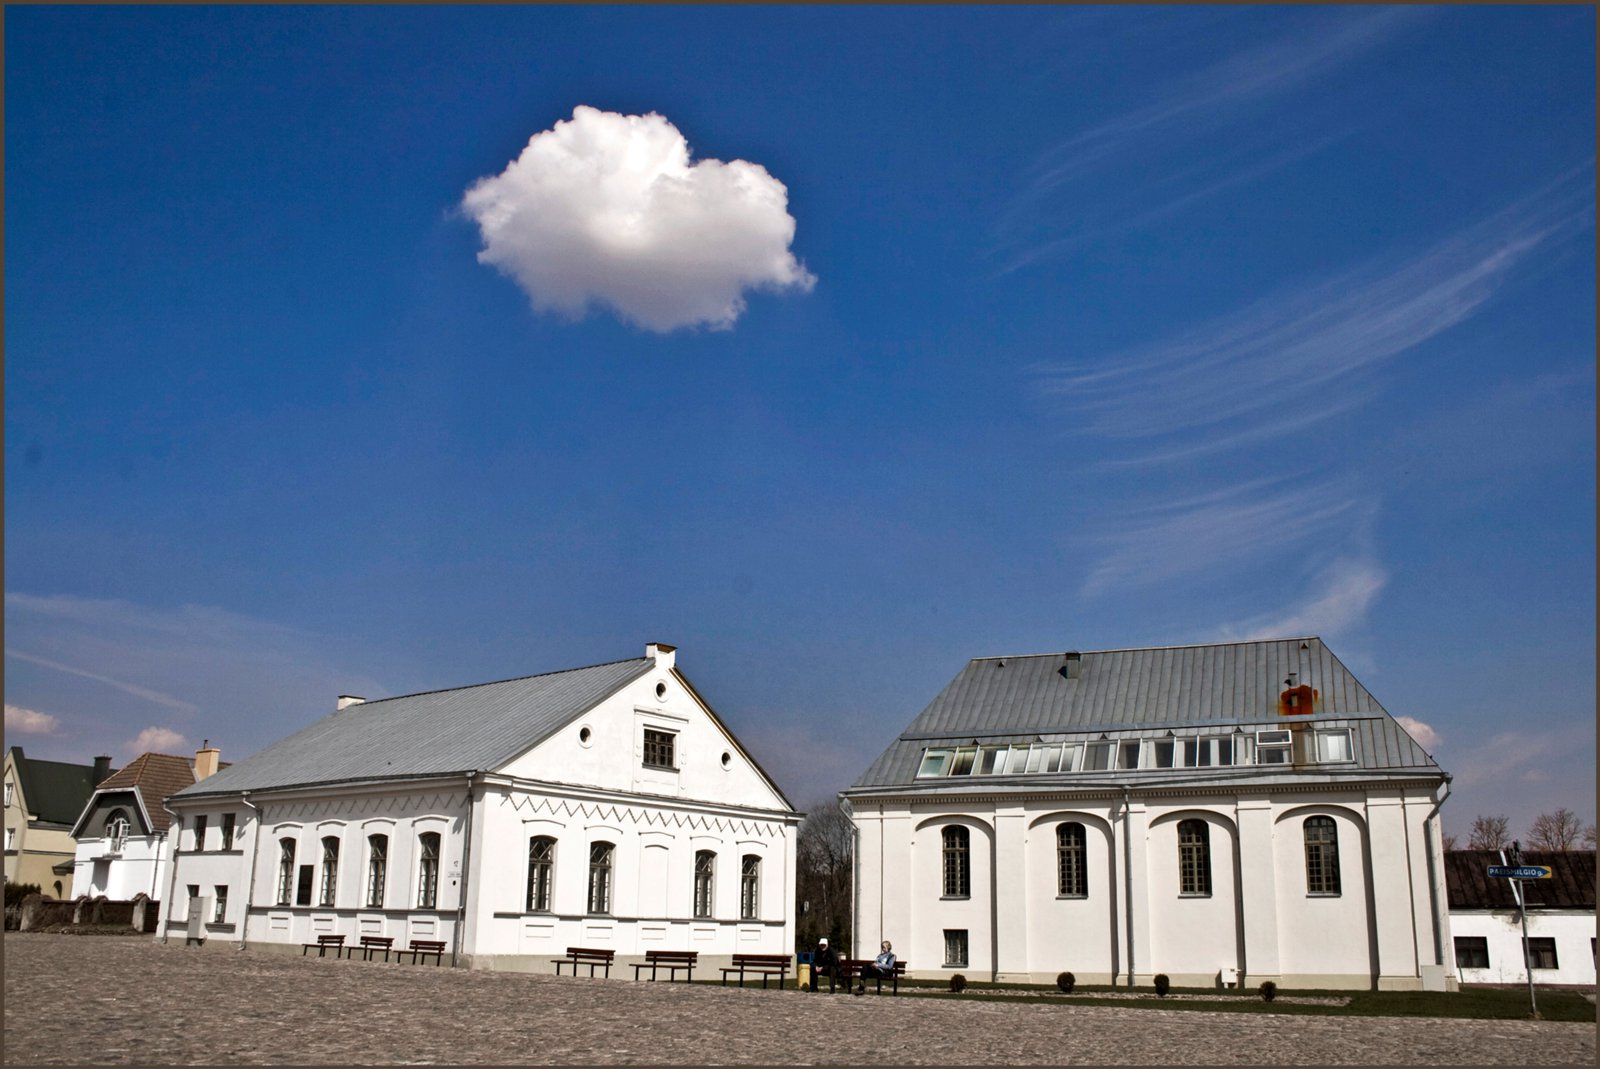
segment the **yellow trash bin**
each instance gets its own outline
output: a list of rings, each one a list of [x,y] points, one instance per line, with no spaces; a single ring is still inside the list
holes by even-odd
[[[810,985],[811,965],[802,963],[797,966],[797,989],[804,990],[808,989]]]

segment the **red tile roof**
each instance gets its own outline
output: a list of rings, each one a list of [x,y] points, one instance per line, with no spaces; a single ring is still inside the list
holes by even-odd
[[[191,758],[164,754],[144,753],[99,784],[98,791],[133,789],[137,791],[151,820],[153,834],[164,834],[170,825],[172,816],[161,806],[163,799],[196,782]]]

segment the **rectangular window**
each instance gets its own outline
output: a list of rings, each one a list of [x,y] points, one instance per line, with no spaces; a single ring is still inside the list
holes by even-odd
[[[1256,763],[1261,765],[1290,763],[1292,741],[1290,732],[1286,730],[1270,730],[1256,732],[1256,746],[1257,758]]]
[[[1551,937],[1533,937],[1528,939],[1527,944],[1528,960],[1532,969],[1554,970],[1558,968],[1558,963],[1555,940]]]
[[[759,897],[760,856],[755,855],[746,855],[742,858],[741,873],[741,918],[747,920],[756,920],[758,915]]]
[[[708,919],[713,916],[713,898],[715,858],[714,852],[704,850],[696,852],[695,861],[693,895],[693,914],[695,918]]]
[[[388,836],[380,834],[375,834],[368,837],[369,849],[369,869],[367,893],[367,907],[372,908],[382,908],[383,904],[386,880],[387,852]]]
[[[1152,766],[1158,768],[1174,768],[1175,750],[1175,741],[1170,739],[1155,740],[1152,745]]]
[[[588,913],[602,915],[609,913],[612,869],[613,847],[610,843],[599,842],[591,844],[589,882]]]
[[[527,912],[548,912],[551,907],[554,839],[546,835],[530,839],[526,908]]]
[[[1135,769],[1139,767],[1141,744],[1139,740],[1125,740],[1119,744],[1119,753],[1118,768],[1123,770],[1130,769]]]
[[[1110,769],[1112,744],[1108,742],[1090,743],[1087,747],[1084,767],[1086,771],[1097,771]]]
[[[280,839],[279,883],[278,888],[277,904],[281,906],[290,906],[294,879],[295,843],[292,839]]]
[[[953,764],[950,772],[951,776],[961,776],[970,775],[974,766],[977,751],[976,747],[962,747],[955,751]]]
[[[230,812],[223,815],[221,827],[221,849],[226,850],[232,849],[236,830],[236,819],[235,814]]]
[[[675,769],[674,751],[675,733],[645,727],[643,735],[643,764],[649,767]]]
[[[1004,746],[985,746],[980,748],[978,763],[977,774],[984,775],[992,775],[1002,773],[1008,748]]]
[[[1348,762],[1354,760],[1350,729],[1331,729],[1316,731],[1316,761],[1321,762]]]
[[[431,909],[436,908],[438,881],[440,845],[440,834],[430,831],[419,836],[419,847],[418,908]]]
[[[1490,964],[1486,937],[1478,936],[1458,936],[1454,938],[1456,962],[1457,968],[1472,968],[1487,969]]]
[[[194,829],[194,844],[193,848],[196,852],[205,850],[205,840],[208,820],[207,815],[196,815]]]
[[[944,967],[966,967],[968,963],[968,930],[948,930],[944,931],[945,957]]]
[[[5,834],[5,849],[10,850],[16,850],[16,839],[17,829],[13,828],[7,828]]]
[[[307,864],[299,866],[296,891],[296,906],[310,906],[312,899],[314,876],[314,866]]]
[[[321,881],[319,904],[325,907],[334,907],[336,900],[337,877],[339,850],[339,840],[335,837],[325,837],[322,841],[323,850],[321,869]]]
[[[918,777],[944,776],[947,772],[950,764],[951,754],[949,749],[930,749],[926,750],[918,773]]]
[[[224,885],[218,885],[214,886],[215,896],[214,911],[212,922],[220,925],[225,922],[228,892],[228,887]]]
[[[1067,744],[1062,747],[1062,754],[1060,766],[1060,772],[1072,772],[1078,770],[1082,746],[1075,744]]]
[[[4,807],[11,807],[13,800],[13,782],[7,781],[4,785]]]

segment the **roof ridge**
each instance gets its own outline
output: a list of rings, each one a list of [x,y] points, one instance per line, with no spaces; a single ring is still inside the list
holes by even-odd
[[[1213,642],[1191,643],[1162,646],[1147,646],[1075,651],[1057,651],[1029,654],[1007,654],[972,657],[971,661],[1006,659],[1018,659],[1040,657],[1061,657],[1067,652],[1077,652],[1081,654],[1093,654],[1145,652],[1230,646],[1255,645],[1297,641],[1322,641],[1318,635],[1296,635],[1265,639],[1254,639]]]
[[[479,683],[440,688],[375,699],[365,699],[358,704],[364,706],[403,699],[470,689],[581,671],[638,661],[647,661],[646,657],[635,657],[571,668],[538,673]]]

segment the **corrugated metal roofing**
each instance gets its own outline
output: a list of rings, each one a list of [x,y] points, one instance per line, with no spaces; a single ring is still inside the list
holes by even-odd
[[[365,702],[325,717],[297,733],[180,792],[179,797],[357,780],[450,774],[495,769],[543,739],[583,711],[650,670],[656,664],[652,658],[633,659],[497,682]]]
[[[1552,878],[1520,881],[1528,910],[1557,908],[1591,910],[1596,908],[1595,883],[1596,853],[1592,850],[1559,852],[1523,851],[1522,864],[1551,866]],[[1488,867],[1505,864],[1496,850],[1457,850],[1445,852],[1445,866],[1448,906],[1452,909],[1516,909],[1510,879],[1488,876]]]
[[[1352,728],[1359,769],[1439,771],[1435,763],[1318,638],[1308,637],[1193,646],[1082,652],[1076,673],[1068,674],[1066,653],[974,658],[907,727],[853,786],[858,788],[913,784],[923,749],[938,742],[1029,741],[1036,736],[1078,736],[1090,732],[1171,730],[1179,734],[1227,724],[1263,725],[1278,721],[1287,679],[1316,693],[1310,714],[1282,718],[1281,723],[1314,721]],[[1034,776],[1005,776],[998,781],[1019,787],[1041,782]]]

